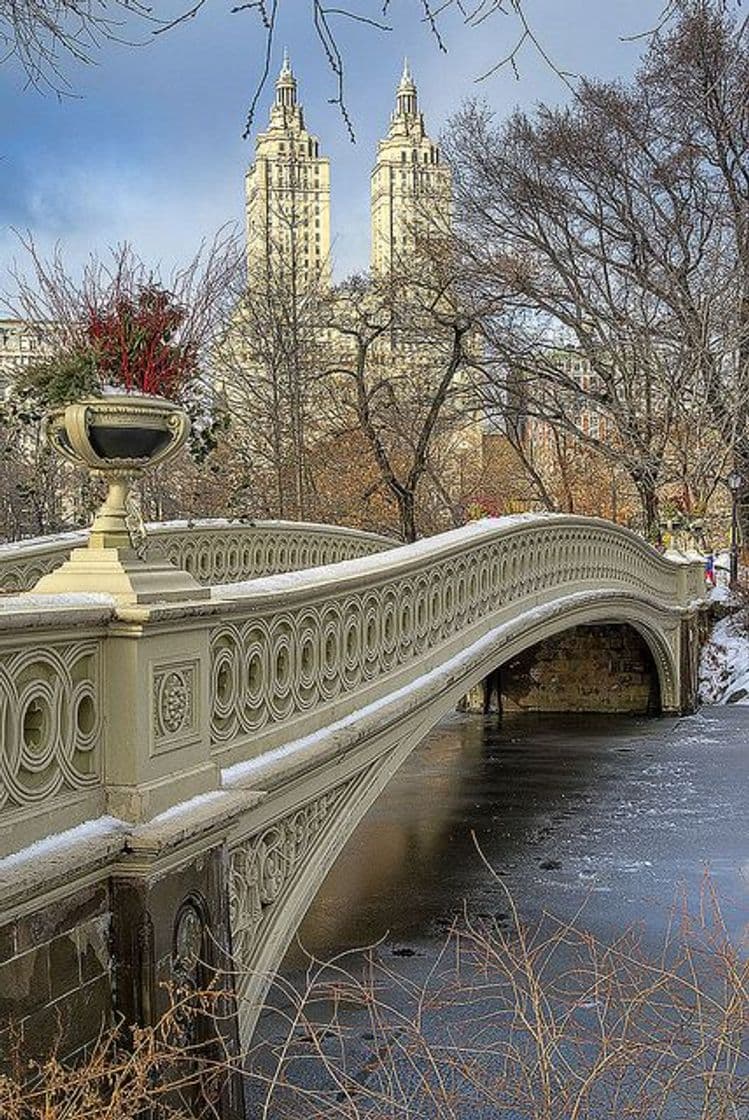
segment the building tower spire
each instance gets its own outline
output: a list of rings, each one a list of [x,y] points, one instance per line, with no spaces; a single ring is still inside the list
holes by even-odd
[[[283,63],[276,84],[276,90],[275,105],[287,109],[294,109],[296,106],[297,84],[289,61],[288,50],[284,48]]]
[[[404,57],[404,67],[396,95],[396,111],[397,115],[415,117],[418,111],[417,96],[417,90],[410,71],[408,59]]]
[[[302,105],[297,101],[297,84],[288,55],[284,50],[282,65],[275,86],[275,95],[267,128],[257,135],[254,160],[246,175],[247,258],[249,277],[273,274],[275,283],[286,282],[300,292],[319,284],[328,285],[330,277],[330,174],[328,159],[320,155],[318,138],[306,129]]]
[[[419,242],[428,237],[443,236],[450,226],[451,204],[451,180],[449,168],[441,162],[438,145],[431,140],[426,131],[423,114],[419,111],[416,86],[406,58],[396,94],[396,107],[391,117],[387,136],[380,141],[371,180],[371,268],[374,273],[386,274],[410,258]]]

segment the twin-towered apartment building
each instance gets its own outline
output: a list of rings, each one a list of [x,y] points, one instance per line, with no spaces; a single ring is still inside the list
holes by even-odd
[[[250,275],[273,273],[277,281],[287,279],[301,291],[316,283],[329,284],[331,277],[330,159],[320,154],[320,141],[306,129],[303,110],[297,99],[297,82],[286,56],[276,83],[268,127],[256,137],[255,158],[246,175],[247,258]],[[387,136],[380,141],[371,180],[371,267],[374,272],[386,272],[410,252],[426,221],[437,230],[449,228],[451,208],[451,177],[449,167],[442,162],[438,145],[429,138],[418,104],[417,90],[406,62],[396,94],[396,103]],[[35,329],[18,320],[0,319],[0,393],[16,369],[32,360],[44,345]]]
[[[297,99],[297,83],[286,55],[277,82],[268,128],[257,136],[254,161],[246,174],[247,251],[249,276],[270,273],[289,280],[302,290],[314,284],[331,282],[330,160],[321,154],[319,140],[306,129],[303,110]],[[405,62],[387,136],[380,141],[371,180],[371,268],[374,274],[391,271],[405,257],[427,225],[439,231],[449,228],[451,205],[451,177],[449,167],[441,160],[439,148],[427,134],[415,84]]]

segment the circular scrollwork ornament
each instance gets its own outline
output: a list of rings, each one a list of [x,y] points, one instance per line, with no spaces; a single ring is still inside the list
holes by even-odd
[[[175,922],[172,963],[172,975],[181,993],[174,1009],[175,1039],[184,1049],[193,1046],[197,1040],[199,1019],[198,1014],[199,1007],[191,997],[198,989],[199,971],[204,939],[204,921],[194,902],[188,901],[181,906]]]

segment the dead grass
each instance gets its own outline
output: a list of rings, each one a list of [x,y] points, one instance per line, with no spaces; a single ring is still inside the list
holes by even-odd
[[[305,985],[297,993],[286,986],[276,1020],[286,1028],[272,1042],[257,1046],[250,1065],[258,1116],[271,1120],[305,1117],[355,1120],[470,1120],[481,1117],[514,1120],[745,1120],[749,1113],[746,1040],[749,1013],[746,958],[730,940],[717,898],[707,878],[696,908],[681,898],[657,955],[645,950],[642,929],[628,929],[609,945],[599,942],[579,921],[563,922],[550,916],[526,926],[507,893],[508,921],[478,921],[467,915],[455,925],[434,967],[418,982],[407,980],[373,949],[358,976],[349,958],[334,962],[310,961]]]

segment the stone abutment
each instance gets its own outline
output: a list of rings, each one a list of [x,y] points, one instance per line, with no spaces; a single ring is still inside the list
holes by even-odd
[[[657,666],[647,642],[631,625],[600,624],[574,627],[545,639],[495,668],[464,700],[461,706],[466,710],[487,713],[545,712],[550,713],[631,713],[656,715],[662,712],[660,684]],[[690,674],[697,669],[690,658],[687,667]],[[691,684],[687,696],[694,697]]]

